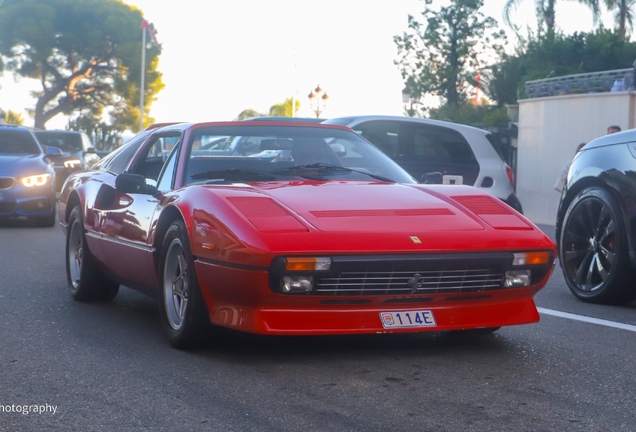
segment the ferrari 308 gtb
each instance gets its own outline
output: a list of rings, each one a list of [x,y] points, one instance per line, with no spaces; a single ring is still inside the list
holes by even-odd
[[[159,299],[163,325],[170,342],[177,347],[190,347],[211,324],[254,333],[286,335],[402,332],[473,329],[488,332],[503,326],[538,322],[539,316],[532,298],[552,274],[555,246],[539,229],[501,201],[473,187],[420,184],[376,147],[346,127],[311,124],[256,122],[241,122],[157,125],[148,129],[86,171],[71,176],[60,197],[59,218],[66,234],[66,263],[70,294],[79,301],[114,299],[121,283]]]

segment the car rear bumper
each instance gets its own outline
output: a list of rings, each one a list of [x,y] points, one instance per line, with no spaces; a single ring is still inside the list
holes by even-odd
[[[483,292],[419,295],[345,296],[289,295],[273,293],[268,283],[268,271],[228,267],[196,260],[196,270],[212,323],[218,325],[258,334],[300,335],[305,334],[351,334],[397,332],[436,331],[495,327],[539,322],[539,316],[532,298],[546,283],[552,271],[551,269],[540,282],[529,287]],[[432,327],[398,328],[386,329],[379,315],[384,312],[419,311],[431,311],[437,324]]]

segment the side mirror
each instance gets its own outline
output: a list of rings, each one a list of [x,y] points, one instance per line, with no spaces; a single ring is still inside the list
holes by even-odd
[[[116,178],[115,185],[117,190],[124,193],[132,193],[156,196],[160,195],[159,190],[155,187],[147,184],[144,176],[138,174],[126,173],[121,173]]]
[[[431,172],[422,175],[420,182],[424,184],[442,184],[443,182],[443,176],[441,172]]]
[[[84,154],[97,154],[97,152],[95,148],[93,147],[89,147],[88,149],[84,151]]]
[[[61,149],[57,147],[48,146],[46,149],[46,155],[49,156],[59,156],[63,155],[63,153]]]

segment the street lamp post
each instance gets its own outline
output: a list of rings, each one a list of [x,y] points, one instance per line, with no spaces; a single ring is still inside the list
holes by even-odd
[[[404,105],[404,108],[409,117],[414,117],[417,112],[417,108],[413,106],[421,104],[421,99],[420,95],[412,96],[410,90],[407,85],[402,91],[402,101]]]
[[[318,84],[315,90],[311,92],[308,96],[309,101],[312,109],[316,115],[316,118],[319,118],[321,113],[326,109],[327,99],[328,101],[329,97],[327,93],[322,90]]]

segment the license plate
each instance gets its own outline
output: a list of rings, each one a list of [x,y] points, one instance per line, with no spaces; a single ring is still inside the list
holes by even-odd
[[[435,327],[436,323],[434,316],[431,310],[409,310],[405,311],[380,312],[380,316],[384,329],[401,328],[424,327]]]

